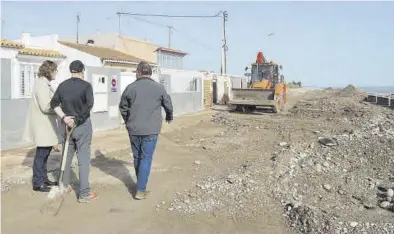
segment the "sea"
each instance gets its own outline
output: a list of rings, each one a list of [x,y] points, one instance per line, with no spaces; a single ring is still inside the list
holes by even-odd
[[[366,87],[359,87],[363,90],[368,93],[372,93],[387,94],[394,94],[394,86],[370,86]]]

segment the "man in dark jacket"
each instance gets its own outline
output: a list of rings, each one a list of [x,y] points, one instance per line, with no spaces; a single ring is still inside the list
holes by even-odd
[[[64,175],[64,180],[60,181],[67,187],[70,182],[70,178],[72,159],[75,152],[78,154],[80,189],[78,201],[81,203],[86,203],[97,198],[96,193],[91,192],[89,182],[90,166],[91,152],[92,130],[92,126],[90,118],[90,112],[94,104],[93,90],[91,84],[83,79],[84,77],[85,66],[81,61],[75,60],[70,65],[70,70],[72,77],[61,83],[57,89],[51,101],[50,106],[62,120],[62,121],[69,128],[76,126],[70,137],[70,139]]]
[[[167,93],[163,85],[151,79],[152,71],[151,66],[145,62],[139,62],[136,73],[137,80],[131,84],[127,86],[120,99],[119,109],[126,125],[130,139],[134,160],[135,171],[137,178],[137,191],[135,197],[138,200],[147,198],[148,193],[146,187],[150,173],[153,156],[159,134],[161,130],[162,122],[162,116],[161,107],[165,109],[166,116],[165,120],[169,123],[173,120],[173,109],[171,99]]]

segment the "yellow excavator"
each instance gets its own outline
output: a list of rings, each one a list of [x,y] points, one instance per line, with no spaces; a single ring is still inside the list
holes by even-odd
[[[277,113],[283,110],[287,101],[287,92],[288,88],[284,80],[284,76],[280,73],[283,67],[279,64],[273,61],[266,61],[266,60],[262,52],[258,52],[256,62],[245,68],[245,72],[249,70],[252,72],[244,74],[249,78],[247,88],[232,88],[232,97],[228,104],[232,110],[248,113],[253,112],[258,107],[272,108],[273,113]]]

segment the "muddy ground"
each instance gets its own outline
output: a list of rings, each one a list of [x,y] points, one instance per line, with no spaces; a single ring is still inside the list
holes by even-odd
[[[78,204],[74,193],[68,195],[58,215],[53,216],[60,202],[48,203],[45,195],[33,192],[29,183],[13,184],[11,189],[2,193],[2,233],[393,233],[394,217],[392,210],[393,200],[388,190],[393,187],[393,126],[394,116],[392,110],[361,102],[363,94],[349,86],[346,90],[317,90],[295,89],[291,91],[287,111],[275,115],[262,110],[248,115],[228,112],[224,107],[216,107],[211,111],[193,116],[181,117],[176,128],[161,135],[155,156],[149,186],[152,192],[148,200],[135,201],[130,193],[134,185],[135,178],[130,152],[124,151],[108,154],[99,154],[92,162],[92,189],[98,192],[99,199],[89,204]],[[197,122],[181,128],[181,122]],[[75,178],[75,188],[79,184]]]

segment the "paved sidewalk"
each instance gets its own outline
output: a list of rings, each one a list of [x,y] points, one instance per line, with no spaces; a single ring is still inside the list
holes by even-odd
[[[24,148],[14,149],[1,151],[1,173],[3,178],[15,178],[22,179],[31,177],[31,165],[32,167],[35,151],[35,147],[28,147]],[[98,132],[94,133],[92,143],[92,159],[99,155],[107,155],[113,153],[130,149],[130,144],[128,134],[123,125],[120,128],[111,130]],[[177,117],[172,124],[163,123],[162,133],[164,133],[179,129],[196,124],[204,118],[209,117],[210,110],[197,113]],[[59,167],[61,159],[61,154],[57,152],[53,152],[48,160],[48,169],[49,171],[57,169]],[[74,157],[75,162],[78,157]]]

